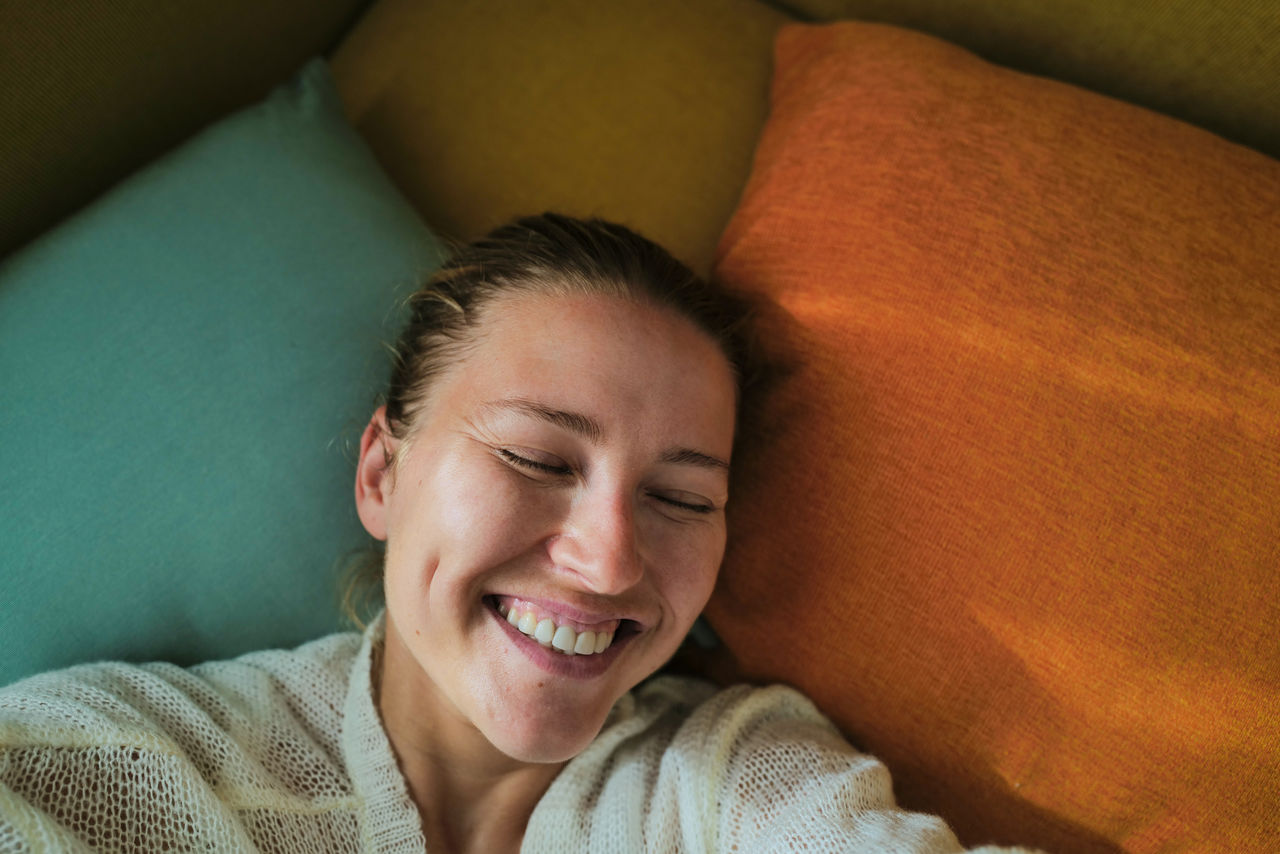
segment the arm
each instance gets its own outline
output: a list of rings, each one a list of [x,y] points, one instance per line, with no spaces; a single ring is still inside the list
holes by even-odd
[[[673,748],[698,752],[703,775],[717,795],[706,822],[712,851],[882,851],[947,854],[964,850],[945,823],[936,817],[901,810],[895,803],[889,772],[879,761],[855,750],[809,700],[790,688],[776,686],[760,689],[741,687],[722,692],[700,707],[683,729]]]

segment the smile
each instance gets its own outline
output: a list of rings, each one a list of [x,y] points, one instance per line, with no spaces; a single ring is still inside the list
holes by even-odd
[[[496,604],[498,612],[522,633],[536,640],[539,644],[566,655],[591,655],[603,653],[612,644],[618,621],[612,621],[595,629],[587,628],[577,628],[566,620],[557,621],[555,615],[547,615],[533,606],[517,601],[510,604],[499,599]]]
[[[579,679],[590,679],[603,675],[631,643],[646,631],[644,624],[618,615],[587,612],[559,603],[521,599],[507,595],[489,595],[484,597],[485,605],[495,621],[515,643],[515,647],[544,671],[555,675]],[[585,652],[589,640],[591,652]]]

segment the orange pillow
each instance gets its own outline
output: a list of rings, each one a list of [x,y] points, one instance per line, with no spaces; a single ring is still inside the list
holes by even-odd
[[[1004,70],[930,37],[886,26],[852,23],[784,28],[777,41],[771,112],[743,200],[720,244],[719,276],[776,298],[795,321],[779,331],[801,355],[802,367],[773,403],[776,443],[766,455],[742,461],[747,485],[732,512],[735,537],[708,614],[743,677],[790,682],[814,697],[858,745],[887,761],[904,805],[942,814],[968,843],[1017,841],[1061,852],[1263,851],[1280,834],[1280,597],[1280,163],[1176,121],[1064,85]]]

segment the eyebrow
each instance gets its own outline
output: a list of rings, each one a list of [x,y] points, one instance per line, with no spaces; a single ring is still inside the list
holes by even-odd
[[[695,450],[684,448],[680,448],[665,452],[661,458],[662,462],[669,463],[693,465],[699,467],[727,471],[731,468],[728,462],[717,457],[711,456]]]
[[[598,421],[584,414],[557,409],[526,398],[517,397],[485,402],[483,408],[489,410],[508,410],[545,421],[584,438],[597,445],[604,434]],[[675,448],[664,452],[660,459],[664,463],[687,465],[718,470],[728,471],[731,467],[727,461],[689,448]]]
[[[582,414],[555,409],[525,398],[508,398],[500,400],[485,402],[484,409],[510,410],[548,422],[584,438],[594,444],[598,444],[603,434],[601,426],[595,419]]]

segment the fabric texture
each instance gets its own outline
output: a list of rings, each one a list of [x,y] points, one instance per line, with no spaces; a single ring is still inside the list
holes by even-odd
[[[156,0],[104,0],[92,3],[0,3],[0,169],[0,259],[216,119],[256,101],[308,59],[330,49],[368,0],[192,0],[179,4]]]
[[[1280,157],[1280,5],[1271,0],[1179,0],[1157,3],[1104,0],[971,0],[962,4],[947,0],[786,0],[786,8],[808,22],[854,19],[898,25],[937,36],[1001,65],[1075,84],[1209,129],[1275,157]]]
[[[608,3],[574,0],[529,4],[491,0],[451,3],[379,0],[333,56],[334,76],[351,118],[389,172],[435,230],[467,240],[515,217],[550,210],[581,216],[602,216],[635,228],[705,274],[747,176],[754,144],[766,115],[771,37],[787,16],[763,3],[734,0],[618,0]]]
[[[388,181],[343,117],[324,65],[317,63],[269,99],[207,130],[0,266],[0,530],[6,586],[0,609],[0,681],[91,659],[164,659],[190,663],[299,642],[334,631],[341,556],[367,542],[352,505],[353,449],[389,371],[383,344],[398,335],[397,302],[440,262],[440,246]]]
[[[184,669],[167,664],[98,664],[42,675],[0,690],[0,851],[199,850],[281,852],[423,852],[425,843],[419,820],[377,712],[371,688],[372,648],[382,640],[381,618],[364,633],[337,634],[289,651],[270,651]],[[887,771],[876,760],[856,754],[809,702],[789,688],[737,688],[717,693],[709,683],[678,677],[657,677],[623,698],[611,713],[600,736],[559,774],[531,817],[521,850],[605,852],[828,851],[953,852],[960,848],[942,821],[895,809]]]
[[[1007,71],[932,38],[877,24],[786,27],[779,36],[771,112],[743,201],[723,239],[717,273],[730,283],[769,294],[789,313],[773,332],[799,365],[771,410],[772,446],[734,464],[741,488],[732,511],[730,550],[708,613],[740,677],[788,681],[810,696],[858,744],[887,762],[904,806],[941,814],[963,839],[1015,840],[1061,852],[1260,851],[1280,837],[1280,654],[1275,627],[1280,624],[1280,222],[1280,163],[1179,122],[1067,86]]]

